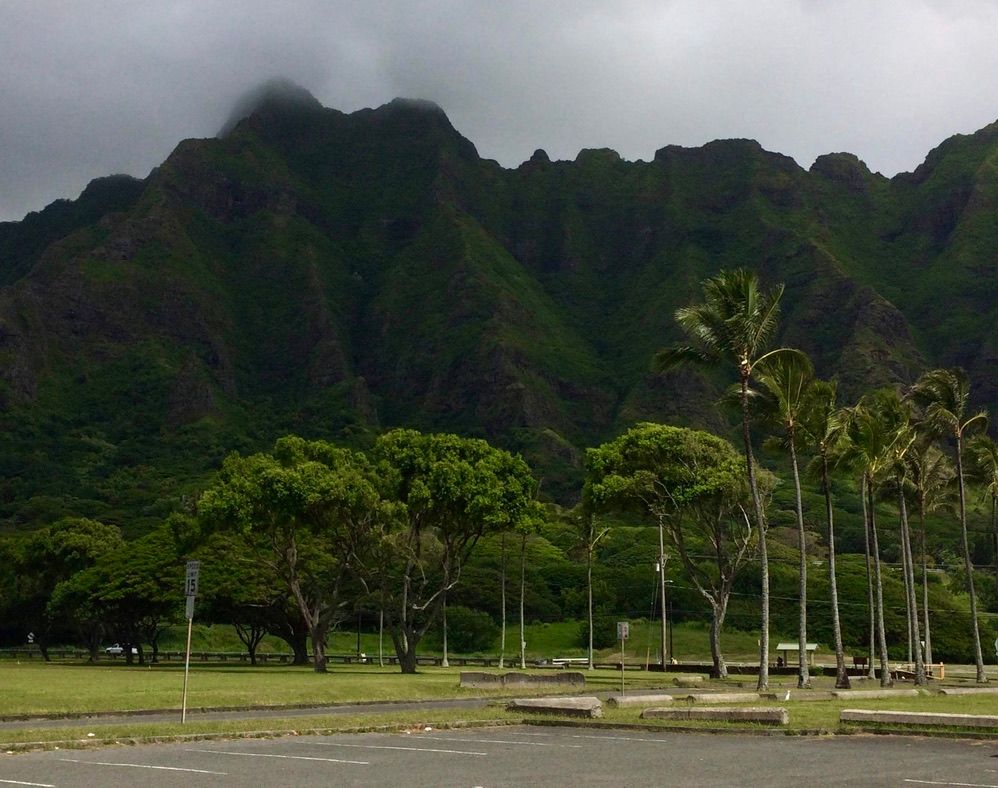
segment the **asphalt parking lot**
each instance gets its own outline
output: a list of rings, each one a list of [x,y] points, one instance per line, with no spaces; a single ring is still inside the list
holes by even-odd
[[[64,750],[0,756],[0,784],[50,788],[103,786],[140,783],[148,788],[209,785],[282,786],[318,785],[495,786],[740,786],[827,785],[888,786],[948,785],[998,788],[998,743],[878,736],[810,738],[800,737],[637,732],[593,729],[520,726],[461,730],[422,731],[409,734],[373,734],[199,742],[80,750]]]

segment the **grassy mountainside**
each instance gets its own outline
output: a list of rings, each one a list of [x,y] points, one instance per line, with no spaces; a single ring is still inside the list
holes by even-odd
[[[579,450],[642,418],[725,429],[712,403],[722,381],[691,374],[651,375],[647,367],[653,350],[677,337],[671,313],[698,294],[699,281],[723,267],[751,265],[769,282],[787,282],[782,340],[810,352],[823,376],[837,375],[848,398],[881,383],[911,380],[924,365],[963,364],[972,373],[980,403],[998,409],[998,212],[998,124],[943,144],[913,173],[886,180],[846,153],[820,157],[809,171],[749,140],[716,141],[697,149],[663,147],[651,162],[626,162],[609,150],[583,150],[575,160],[552,162],[541,150],[514,171],[482,159],[434,104],[400,101],[347,115],[321,106],[308,94],[264,95],[218,139],[186,140],[144,182],[118,176],[94,182],[76,202],[60,201],[18,223],[0,224],[0,514],[18,528],[64,513],[89,515],[140,530],[193,492],[228,450],[261,447],[286,430],[364,445],[377,429],[400,424],[478,434],[526,454],[552,496],[569,499],[578,482]]]

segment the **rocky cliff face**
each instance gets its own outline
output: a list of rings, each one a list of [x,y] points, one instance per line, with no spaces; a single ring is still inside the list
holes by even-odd
[[[482,159],[434,104],[401,101],[348,115],[324,108],[301,91],[264,91],[238,113],[219,139],[186,141],[145,181],[117,177],[96,182],[75,202],[62,202],[0,229],[0,399],[3,404],[3,512],[19,524],[64,508],[113,520],[152,517],[198,485],[226,450],[253,448],[288,430],[363,443],[376,428],[399,424],[480,434],[526,453],[555,495],[571,495],[580,450],[641,418],[725,428],[712,403],[723,379],[647,372],[654,349],[677,338],[672,312],[698,295],[700,280],[724,267],[751,266],[770,282],[787,282],[781,341],[807,350],[823,376],[837,376],[847,398],[878,385],[910,381],[925,365],[962,364],[972,373],[981,403],[998,407],[998,260],[998,126],[946,142],[915,173],[887,180],[847,153],[820,157],[809,172],[747,140],[716,141],[698,149],[662,148],[651,162],[625,162],[611,150],[582,151],[574,162],[551,162],[542,150],[514,171]]]

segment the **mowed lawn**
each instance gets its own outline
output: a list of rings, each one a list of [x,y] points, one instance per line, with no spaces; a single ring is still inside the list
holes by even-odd
[[[192,665],[187,708],[294,705],[493,696],[511,693],[459,688],[459,668],[421,668],[417,675],[402,675],[397,667],[331,665],[328,674],[315,674],[310,667],[276,666],[236,666],[229,664]],[[175,663],[146,666],[21,662],[0,660],[0,716],[43,714],[73,714],[100,711],[148,709],[180,709],[182,696],[183,666]],[[659,673],[628,672],[627,685],[635,687],[663,686],[673,678]],[[619,673],[602,670],[586,674],[587,685],[595,690],[619,687]],[[551,671],[538,671],[551,676]]]

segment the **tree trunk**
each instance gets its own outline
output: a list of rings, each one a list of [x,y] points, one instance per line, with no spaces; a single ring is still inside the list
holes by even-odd
[[[506,610],[506,534],[504,531],[501,535],[500,574],[501,602],[501,625],[500,644],[499,667],[500,670],[504,668],[507,623]]]
[[[712,603],[712,618],[710,630],[710,646],[713,665],[712,672],[712,678],[726,679],[728,675],[726,664],[721,651],[720,636],[726,612],[727,599],[720,603]]]
[[[448,650],[447,606],[446,595],[446,590],[443,595],[442,610],[443,653],[442,656],[441,667],[449,667]]]
[[[417,673],[416,643],[415,632],[408,626],[396,624],[390,621],[391,633],[402,674],[412,675]]]
[[[884,621],[883,584],[875,511],[875,503],[872,484],[868,484],[871,543],[876,593],[876,609],[877,639],[881,672],[880,681],[881,687],[893,686],[893,680],[891,676]]]
[[[519,629],[520,645],[519,650],[521,671],[526,668],[525,651],[525,576],[526,546],[527,536],[524,532],[521,541],[520,564],[520,588],[519,611]]]
[[[910,601],[907,612],[909,631],[916,644],[915,653],[915,683],[918,687],[926,684],[925,668],[920,645],[920,635],[914,578],[913,563],[906,501],[903,493],[902,480],[899,476],[897,480],[898,485],[899,505],[901,524],[902,548],[905,556],[904,565],[906,595]]]
[[[833,509],[828,468],[827,456],[823,450],[821,458],[822,462],[822,479],[826,504],[826,515],[828,527],[827,536],[829,555],[829,581],[832,612],[833,634],[836,663],[836,689],[848,689],[851,685],[845,663],[838,604],[836,566],[836,554]]]
[[[876,612],[871,551],[870,518],[869,511],[867,481],[864,473],[861,483],[861,492],[865,540],[864,545],[866,573],[867,578],[869,619],[868,634],[868,651],[867,676],[871,679],[875,678],[876,646]]]
[[[907,661],[910,665],[913,661],[913,633],[909,614],[912,608],[913,603],[913,599],[908,587],[906,580],[909,568],[903,545],[904,538],[901,534],[902,571],[902,575],[905,580],[904,584],[905,600],[906,622],[907,654]]]
[[[811,688],[807,652],[807,583],[806,538],[802,508],[802,498],[794,432],[792,428],[788,432],[788,436],[795,495],[795,512],[797,520],[799,544],[799,657],[798,688]]]
[[[986,683],[987,679],[984,667],[977,614],[977,602],[974,584],[973,567],[970,551],[966,517],[965,489],[962,458],[962,434],[956,433],[956,450],[957,472],[959,491],[959,507],[962,542],[965,563],[967,588],[969,598],[976,667],[976,683]]]
[[[759,550],[761,569],[761,592],[760,649],[759,670],[757,686],[758,691],[766,691],[769,686],[768,658],[769,654],[769,579],[768,552],[766,542],[766,525],[755,475],[754,458],[751,443],[749,424],[748,385],[750,370],[747,359],[742,359],[740,373],[743,442],[746,458],[748,480],[752,496],[755,516],[759,537]]]
[[[920,541],[922,585],[925,651],[924,656],[925,662],[930,665],[934,664],[932,651],[930,629],[930,612],[927,573],[927,551],[925,505],[924,495],[920,490],[919,495]]]
[[[327,659],[325,653],[325,639],[327,626],[318,622],[310,628],[310,636],[312,641],[313,663],[313,670],[317,673],[327,673]]]

